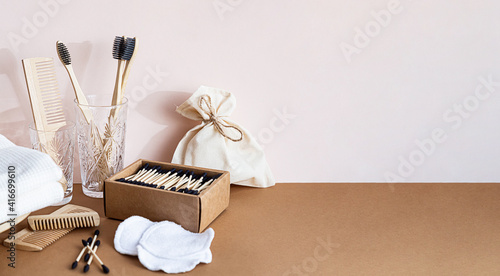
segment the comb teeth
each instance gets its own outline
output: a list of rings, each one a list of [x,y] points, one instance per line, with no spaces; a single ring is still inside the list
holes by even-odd
[[[63,42],[59,41],[57,43],[57,51],[60,58],[62,62],[66,65],[70,65],[71,63],[71,57],[69,52],[66,46]]]
[[[41,230],[50,230],[61,229],[76,228],[91,227],[98,226],[100,222],[99,215],[95,211],[83,210],[79,210],[75,209],[75,210],[68,212],[64,214],[56,215],[45,215],[31,216],[28,218],[28,222],[31,228],[36,231]]]
[[[99,226],[95,219],[91,216],[79,216],[77,217],[56,218],[48,219],[35,219],[31,225],[33,230],[50,230],[70,228],[77,228],[90,227]]]
[[[124,50],[124,38],[120,36],[115,36],[113,47],[113,58],[116,59],[122,59],[122,57]]]
[[[51,124],[64,123],[65,119],[62,102],[59,92],[58,83],[56,78],[56,74],[53,63],[53,60],[48,60],[46,61],[38,61],[34,63],[36,74],[38,80],[38,84],[40,91],[40,96],[43,109],[46,118],[47,124]]]
[[[27,244],[33,247],[32,249],[37,249],[28,251],[39,251],[53,243],[74,229],[49,230],[51,231],[39,231],[33,232],[28,230],[27,228],[16,234],[22,239],[22,242]]]
[[[127,38],[125,41],[125,43],[122,58],[124,60],[130,60],[134,52],[135,46],[135,38]]]
[[[15,233],[15,240],[5,239],[3,244],[7,246],[13,241],[16,245],[16,249],[30,251],[40,251],[74,229],[72,226],[71,228],[55,230],[45,230],[33,231],[27,228]],[[67,218],[71,216],[76,216],[80,215],[80,217],[74,221],[62,220],[49,222],[47,218],[45,218],[45,222],[41,223],[41,225],[53,225],[53,227],[60,225],[69,225],[70,223],[77,224],[95,224],[95,226],[99,225],[99,216],[96,212],[89,208],[68,204],[67,204],[49,215],[45,215],[45,217],[58,218]],[[27,219],[30,226],[33,225],[30,219],[42,217],[44,216],[32,216]],[[94,219],[93,223],[90,217]],[[83,212],[83,214],[77,214]]]

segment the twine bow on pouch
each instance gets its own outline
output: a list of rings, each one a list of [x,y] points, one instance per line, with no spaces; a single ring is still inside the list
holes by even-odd
[[[225,123],[216,114],[216,112],[212,105],[211,97],[208,95],[204,95],[199,98],[199,106],[202,111],[210,118],[202,121],[207,124],[212,123],[219,133],[224,137],[234,142],[240,142],[243,138],[243,133],[237,126]],[[239,134],[239,138],[233,138],[227,135],[223,128],[230,129],[235,129]]]

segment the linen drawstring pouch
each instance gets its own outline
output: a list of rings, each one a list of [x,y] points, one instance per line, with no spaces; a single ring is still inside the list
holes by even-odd
[[[236,99],[231,93],[215,88],[201,86],[192,96],[175,110],[185,117],[194,120],[201,121],[201,124],[188,131],[179,143],[174,153],[172,163],[216,169],[229,171],[231,183],[240,185],[265,188],[274,185],[275,181],[266,159],[262,148],[247,130],[230,120],[229,116],[236,107]]]

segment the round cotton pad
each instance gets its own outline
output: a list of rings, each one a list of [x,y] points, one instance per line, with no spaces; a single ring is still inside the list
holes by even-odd
[[[210,246],[214,236],[214,231],[210,228],[203,233],[199,234],[190,232],[175,223],[167,221],[162,221],[148,228],[141,238],[137,247],[139,260],[147,268],[154,271],[161,270],[167,273],[178,273],[190,271],[199,263],[210,263],[212,260],[212,254],[210,250]]]
[[[149,220],[145,218],[138,216],[132,216],[120,223],[116,231],[114,241],[115,250],[122,254],[126,254],[136,256],[138,255],[137,246],[143,234],[148,228],[156,223]]]
[[[196,267],[200,263],[210,263],[212,260],[212,252],[208,249],[195,255],[190,258],[175,259],[163,258],[153,255],[141,246],[139,244],[138,249],[138,257],[140,262],[148,269],[152,271],[156,271],[161,270],[167,273],[181,273],[190,271]]]
[[[148,228],[141,238],[138,244],[154,255],[162,258],[177,259],[184,259],[196,256],[200,253],[205,251],[210,248],[211,243],[214,237],[214,231],[210,228],[203,233],[193,233],[186,230],[176,223],[168,221],[162,221]]]

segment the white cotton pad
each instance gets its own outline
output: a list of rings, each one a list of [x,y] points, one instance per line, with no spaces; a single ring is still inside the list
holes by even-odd
[[[176,259],[162,258],[154,255],[139,245],[138,248],[138,257],[141,264],[148,269],[152,271],[156,271],[161,270],[167,273],[181,273],[190,271],[196,267],[200,263],[210,263],[212,260],[212,254],[209,248],[206,251],[198,253],[194,255],[190,258]]]
[[[211,243],[214,237],[214,231],[210,228],[203,233],[192,233],[182,228],[181,226],[169,221],[163,221],[152,226],[146,230],[139,242],[138,249],[138,256],[141,263],[147,268],[154,271],[161,270],[167,273],[178,273],[192,270],[198,263],[210,263],[212,259],[210,248]]]
[[[115,250],[122,254],[126,254],[136,256],[138,255],[137,246],[143,234],[150,227],[156,223],[149,220],[145,218],[138,216],[132,216],[120,223],[116,231],[114,241]]]
[[[186,230],[176,223],[168,221],[163,221],[152,226],[146,230],[139,242],[139,246],[141,246],[147,250],[153,255],[164,258],[177,259],[189,258],[189,257],[194,256],[198,253],[203,252],[210,248],[211,243],[214,237],[214,231],[210,228],[203,233],[193,233]]]

